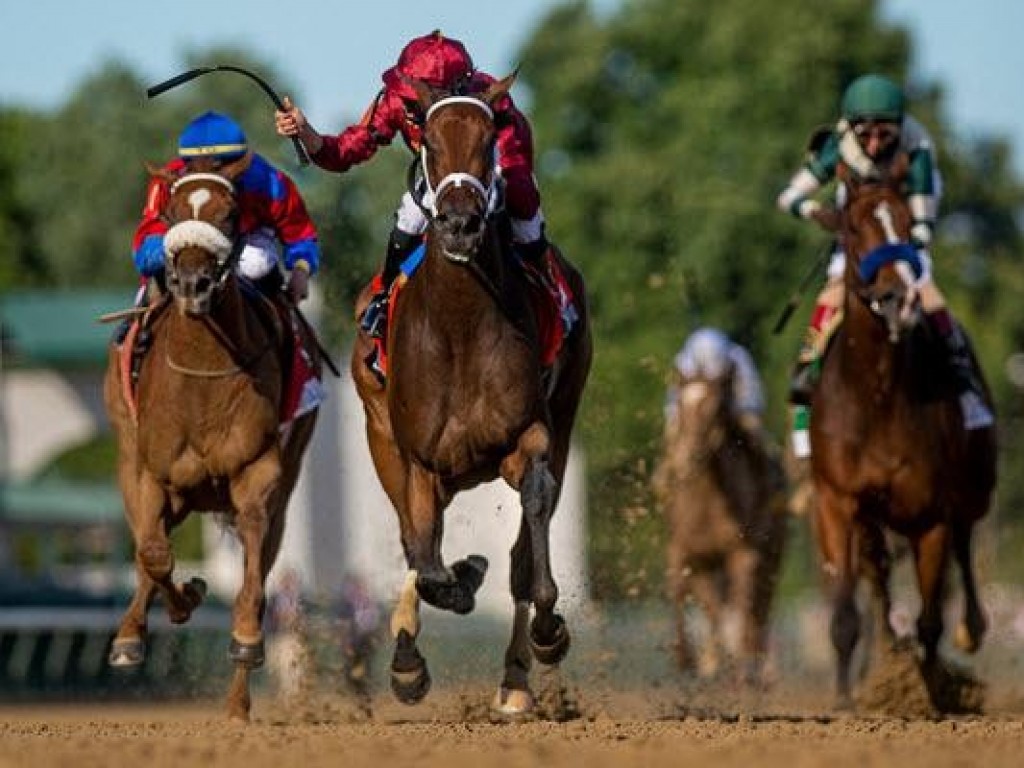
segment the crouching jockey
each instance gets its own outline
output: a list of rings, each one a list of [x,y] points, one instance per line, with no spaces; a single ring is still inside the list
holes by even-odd
[[[280,135],[300,138],[315,164],[327,170],[341,173],[373,156],[380,145],[388,145],[399,132],[413,154],[419,152],[424,117],[415,91],[406,80],[419,80],[436,89],[469,94],[483,92],[496,79],[475,69],[465,45],[436,31],[410,41],[402,50],[395,65],[381,74],[384,85],[361,121],[335,136],[319,134],[309,123],[301,110],[287,102],[286,109],[276,112],[276,129]],[[541,268],[549,248],[544,232],[544,218],[540,208],[540,197],[533,174],[533,141],[529,123],[507,95],[493,105],[498,132],[496,143],[497,161],[504,187],[504,205],[511,221],[513,245],[522,260]],[[404,193],[386,249],[380,290],[373,296],[360,322],[364,330],[377,338],[385,338],[388,295],[402,263],[422,241],[429,222],[409,191]]]
[[[869,73],[853,81],[842,95],[840,120],[835,126],[816,133],[805,162],[778,197],[777,207],[802,219],[813,220],[830,232],[838,230],[839,212],[845,202],[842,186],[836,192],[836,208],[813,199],[813,195],[835,178],[838,165],[843,163],[860,178],[878,177],[903,152],[910,160],[906,195],[913,218],[911,234],[924,268],[918,283],[922,307],[933,329],[944,342],[959,397],[966,429],[990,427],[993,421],[963,333],[951,315],[931,273],[929,252],[941,191],[941,179],[936,163],[934,144],[923,126],[906,112],[903,89],[886,77]],[[797,456],[809,456],[807,433],[808,408],[816,375],[831,338],[842,316],[844,257],[839,242],[829,265],[827,282],[818,298],[791,383],[790,400],[794,407],[794,448]]]
[[[308,366],[297,329],[297,319],[285,297],[296,304],[308,296],[308,278],[317,271],[320,258],[316,229],[307,212],[304,202],[292,180],[261,156],[253,152],[248,167],[235,181],[239,214],[238,229],[241,247],[237,262],[237,272],[272,302],[284,321],[285,333],[293,336],[292,379],[285,388],[282,421],[286,423],[318,406],[324,396],[323,385]],[[215,172],[223,164],[237,159],[250,152],[243,129],[231,117],[207,111],[190,122],[179,136],[177,156],[163,167],[173,175],[180,176],[195,172]],[[143,280],[136,303],[145,304],[147,292],[162,289],[164,278],[165,242],[168,226],[163,214],[170,195],[169,186],[161,175],[152,175],[147,192],[142,218],[133,238],[133,260]],[[282,266],[290,272],[286,285],[281,272]]]

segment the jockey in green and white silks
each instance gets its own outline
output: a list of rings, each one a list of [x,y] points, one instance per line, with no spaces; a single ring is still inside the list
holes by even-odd
[[[831,232],[838,226],[837,210],[846,203],[842,184],[836,190],[835,208],[814,198],[815,193],[834,179],[840,161],[863,180],[877,177],[901,152],[908,156],[907,199],[913,219],[911,235],[924,267],[917,287],[926,316],[944,341],[956,379],[966,428],[973,429],[992,425],[994,417],[985,404],[964,338],[949,312],[944,298],[933,280],[929,250],[943,188],[934,144],[924,126],[905,111],[905,94],[894,81],[873,73],[854,79],[842,96],[840,118],[835,126],[815,133],[806,160],[777,198],[778,208],[802,219],[813,220]],[[840,322],[843,293],[844,256],[838,244],[828,269],[828,280],[819,295],[793,377],[789,399],[798,408],[794,420],[805,424],[793,434],[795,453],[807,455],[806,413],[816,373],[831,337]]]

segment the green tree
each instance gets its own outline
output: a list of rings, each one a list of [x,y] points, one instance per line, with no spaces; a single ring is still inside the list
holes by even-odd
[[[523,81],[530,91],[539,169],[550,231],[587,276],[596,334],[595,364],[578,430],[588,451],[594,583],[602,594],[621,592],[660,557],[660,522],[650,514],[647,474],[658,448],[664,375],[674,352],[696,324],[716,324],[751,348],[767,380],[773,427],[785,428],[784,387],[809,307],[803,307],[782,337],[770,333],[778,312],[826,236],[776,211],[774,199],[802,160],[803,145],[815,126],[835,120],[843,86],[864,71],[880,71],[905,80],[912,45],[907,30],[882,22],[877,3],[848,0],[813,5],[792,0],[760,5],[736,0],[632,0],[606,20],[599,20],[586,2],[570,2],[550,12],[521,53]],[[957,254],[944,232],[935,250],[940,279],[971,328],[980,318],[963,306],[973,295],[978,313],[998,311],[983,291],[999,290],[1003,265],[1013,264],[1020,250],[1012,222],[1023,192],[1008,170],[1005,154],[943,151],[951,189],[945,210],[967,218],[970,232]],[[941,93],[935,86],[913,84],[913,109],[946,145],[951,132],[941,119]],[[986,335],[978,344],[991,371],[1008,346]],[[983,272],[974,285],[960,282],[956,268]]]

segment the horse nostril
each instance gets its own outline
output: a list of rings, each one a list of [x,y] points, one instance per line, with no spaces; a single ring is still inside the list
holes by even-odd
[[[199,294],[203,294],[212,289],[212,279],[207,276],[200,276],[196,282],[196,292]]]

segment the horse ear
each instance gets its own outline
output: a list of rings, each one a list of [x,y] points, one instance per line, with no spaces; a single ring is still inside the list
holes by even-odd
[[[223,176],[230,181],[234,181],[248,169],[253,159],[251,151],[246,153],[239,158],[230,162],[226,163],[220,167],[218,172]]]
[[[507,94],[518,75],[519,66],[514,71],[504,78],[493,83],[485,90],[481,96],[482,100],[493,107],[495,103]]]
[[[442,93],[421,80],[409,77],[399,72],[398,76],[400,80],[414,90],[417,96],[417,100],[422,110],[425,112],[441,97]]]
[[[144,161],[144,166],[151,177],[160,179],[169,184],[173,182],[177,177],[174,173],[163,167],[155,165],[147,161]]]

